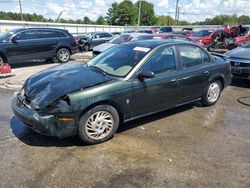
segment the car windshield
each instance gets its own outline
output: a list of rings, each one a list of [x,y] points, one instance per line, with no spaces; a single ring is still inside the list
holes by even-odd
[[[202,37],[209,36],[212,32],[208,30],[201,30],[203,31],[199,31],[194,34],[193,37]]]
[[[87,65],[89,67],[95,68],[107,74],[118,77],[125,77],[138,63],[138,62],[152,49],[143,47],[131,45],[122,45],[118,46],[114,47],[116,48],[111,48],[105,51],[93,59],[88,62]]]
[[[15,30],[11,30],[7,32],[0,35],[0,41],[5,41],[9,40],[12,35],[17,31]]]
[[[120,35],[120,36],[110,40],[109,42],[115,44],[119,44],[130,41],[133,37],[132,36],[127,34],[122,34],[124,35]]]

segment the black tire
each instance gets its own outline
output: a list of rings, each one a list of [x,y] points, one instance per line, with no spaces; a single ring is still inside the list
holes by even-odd
[[[89,51],[90,47],[88,43],[87,43],[85,44],[84,45],[84,51],[87,52]]]
[[[3,58],[2,55],[0,55],[0,65],[4,64],[5,62],[6,64],[5,60],[4,56]]]
[[[70,59],[71,55],[70,51],[66,48],[60,48],[57,52],[56,56],[58,61],[61,63],[67,63]]]
[[[113,107],[109,105],[100,105],[93,108],[88,111],[81,117],[78,128],[78,134],[80,138],[84,143],[91,144],[98,144],[106,141],[112,138],[117,130],[119,125],[119,115],[116,109]],[[105,131],[108,129],[104,126],[108,127],[99,119],[95,119],[94,124],[93,122],[90,129],[88,122],[92,122],[93,118],[97,118],[97,115],[94,114],[102,113],[102,112],[112,116],[112,118],[108,119],[108,121],[112,121],[113,120],[112,128],[109,129],[111,130]],[[98,128],[100,132],[101,131],[105,132],[106,131],[106,133],[101,133],[100,138],[96,138],[96,139],[91,138],[90,134],[96,134],[93,129],[97,129]],[[91,121],[91,117],[93,117],[92,119]],[[92,127],[93,125],[95,128]],[[98,121],[100,122],[95,122]]]
[[[219,80],[215,80],[211,82],[210,82],[207,88],[206,87],[206,91],[202,97],[201,102],[202,105],[205,106],[211,106],[215,104],[219,99],[221,94],[222,89],[222,85],[220,81]],[[217,96],[215,100],[215,97],[213,100],[209,99],[210,93],[209,95],[209,91],[212,86],[212,85],[216,85],[216,83],[219,88],[219,92],[218,90],[216,93]]]

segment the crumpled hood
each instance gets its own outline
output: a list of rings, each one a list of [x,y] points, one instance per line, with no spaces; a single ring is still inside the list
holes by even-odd
[[[93,51],[103,52],[108,49],[112,47],[118,45],[110,42],[106,42],[108,43],[104,43],[99,45],[95,47],[94,47]]]
[[[67,94],[71,93],[75,91],[89,87],[106,82],[112,80],[112,77],[106,75],[102,73],[97,70],[90,68],[85,65],[77,63],[65,63],[67,64],[60,65],[40,72],[28,78],[25,83],[23,87],[25,93],[32,101],[36,105],[40,108],[46,107],[57,99]]]
[[[244,47],[238,47],[230,51],[225,54],[226,55],[232,58],[248,59],[250,60],[250,48]]]

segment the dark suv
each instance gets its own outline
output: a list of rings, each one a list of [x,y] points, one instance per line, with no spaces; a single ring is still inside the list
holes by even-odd
[[[57,58],[58,61],[62,63],[69,61],[71,55],[78,52],[77,42],[74,38],[68,31],[60,29],[40,28],[23,28],[11,30],[7,32],[0,36],[0,63],[7,63],[11,64],[37,59],[48,59]]]

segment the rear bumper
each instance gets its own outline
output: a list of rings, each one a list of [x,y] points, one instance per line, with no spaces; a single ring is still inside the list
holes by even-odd
[[[22,101],[21,97],[19,95],[13,99],[12,102],[12,108],[15,115],[17,117],[24,123],[28,126],[33,130],[38,133],[50,136],[54,136],[59,138],[63,138],[75,135],[77,134],[77,127],[74,122],[66,123],[60,123],[55,115],[48,114],[46,115],[42,115],[40,114],[34,109],[25,105]]]

